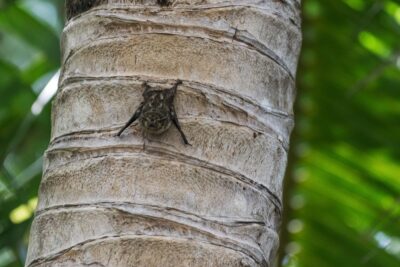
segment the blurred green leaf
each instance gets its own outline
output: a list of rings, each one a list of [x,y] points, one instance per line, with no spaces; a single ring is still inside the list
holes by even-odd
[[[367,1],[349,0],[337,1],[309,0],[304,2],[304,11],[303,31],[304,41],[298,76],[299,88],[297,107],[297,124],[292,145],[292,171],[288,172],[287,221],[298,219],[304,224],[304,229],[296,234],[285,230],[283,236],[283,246],[295,242],[301,248],[298,252],[283,251],[284,266],[327,266],[364,267],[389,266],[400,266],[400,261],[395,248],[400,235],[400,186],[399,182],[400,142],[400,64],[399,51],[400,27],[396,20],[398,1]],[[388,247],[384,247],[378,241],[383,235]],[[302,205],[297,205],[295,200],[300,194]],[[318,16],[314,11],[318,4]]]
[[[32,46],[36,47],[46,55],[48,61],[52,62],[55,65],[59,65],[60,55],[58,46],[54,46],[55,43],[59,43],[59,37],[48,26],[34,18],[34,17],[24,10],[15,5],[10,5],[6,8],[1,10],[0,15],[0,29],[3,28],[15,34],[20,38],[24,40]]]
[[[0,266],[23,266],[25,260],[29,229],[32,218],[32,213],[26,221],[15,221],[15,215],[17,207],[27,206],[37,195],[41,173],[42,155],[48,143],[50,131],[50,107],[46,106],[39,116],[34,116],[31,112],[31,107],[43,87],[59,67],[59,37],[50,26],[34,16],[20,5],[21,1],[1,1],[0,6],[0,92],[1,96],[0,101],[0,158],[2,163],[0,167]],[[54,6],[53,11],[61,10],[64,1],[59,0],[47,2]],[[14,217],[14,222],[9,219]],[[55,17],[61,14],[54,14]]]

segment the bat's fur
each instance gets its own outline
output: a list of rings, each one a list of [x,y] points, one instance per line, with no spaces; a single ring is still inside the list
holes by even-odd
[[[182,83],[179,79],[176,84],[172,88],[159,90],[153,89],[145,83],[146,87],[143,94],[143,101],[130,119],[118,133],[117,136],[120,136],[125,129],[138,119],[145,135],[148,133],[155,134],[161,134],[168,130],[172,123],[177,127],[185,144],[189,144],[180,126],[174,107],[174,98],[178,85]]]

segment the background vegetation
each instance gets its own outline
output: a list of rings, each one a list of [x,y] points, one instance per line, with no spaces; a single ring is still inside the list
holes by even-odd
[[[316,267],[400,266],[400,41],[400,2],[393,0],[303,0],[303,21],[304,41],[298,76],[298,99],[296,105],[296,127],[293,135],[289,166],[286,182],[286,211],[282,231],[281,262],[283,266]],[[59,38],[63,23],[63,0],[0,0],[0,257],[0,266],[22,266],[26,255],[29,228],[37,200],[37,194],[41,173],[42,155],[47,146],[50,132],[50,106],[40,93],[60,66]]]

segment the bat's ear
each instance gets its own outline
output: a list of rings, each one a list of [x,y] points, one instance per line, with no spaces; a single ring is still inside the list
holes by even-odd
[[[175,84],[169,91],[171,92],[171,96],[173,97],[174,96],[177,89],[178,85],[182,84],[182,81],[179,79],[178,78]]]
[[[148,96],[150,92],[150,86],[146,83],[148,82],[144,82],[143,85],[145,88],[143,94],[142,94],[145,99],[147,95]]]

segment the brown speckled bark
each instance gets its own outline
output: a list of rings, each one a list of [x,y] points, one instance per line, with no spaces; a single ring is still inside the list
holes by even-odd
[[[301,39],[299,0],[261,1],[246,0],[234,1],[210,0],[171,1],[168,6],[159,7],[156,0],[68,0],[67,5],[68,20],[63,33],[63,67],[57,95],[53,103],[52,136],[45,158],[38,208],[32,228],[26,266],[141,266],[145,267],[182,266],[271,266],[278,246],[278,234],[282,210],[282,178],[285,170],[290,132],[293,126],[292,108],[295,92],[295,75]],[[144,151],[140,127],[136,124],[127,129],[121,137],[114,136],[142,101],[143,82],[167,88],[177,80],[182,79],[175,101],[176,110],[183,129],[192,146],[185,146],[175,128],[160,136],[149,136]]]

